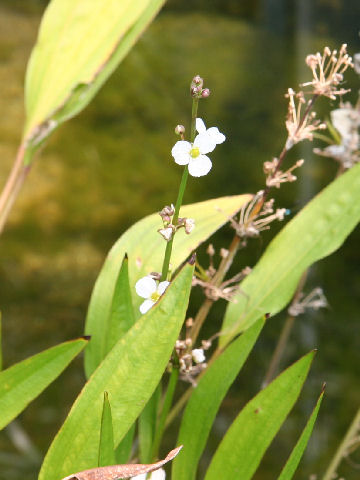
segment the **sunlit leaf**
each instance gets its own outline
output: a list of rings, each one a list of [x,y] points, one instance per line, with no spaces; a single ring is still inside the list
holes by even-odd
[[[116,463],[115,459],[114,450],[113,432],[112,417],[111,408],[107,392],[104,392],[103,408],[101,420],[100,433],[99,451],[98,462],[98,466],[101,467],[110,465],[114,465]]]
[[[27,116],[24,136],[28,150],[34,150],[58,125],[79,112],[87,105],[102,85],[111,74],[164,3],[164,0],[124,0],[120,2],[115,0],[94,0],[90,2],[82,0],[52,0],[46,10],[41,23],[38,39],[31,55],[27,70],[25,91]]]
[[[258,337],[264,324],[264,320],[260,318],[250,329],[229,345],[226,349],[205,372],[194,390],[186,407],[179,432],[178,443],[183,444],[185,448],[181,455],[172,463],[172,480],[191,480],[195,478],[198,463],[204,449],[213,423],[219,408],[228,390],[244,364]]]
[[[241,284],[241,289],[235,298],[237,302],[229,302],[224,321],[219,345],[224,346],[234,335],[246,329],[261,315],[268,313],[274,315],[287,305],[292,297],[302,273],[312,264],[318,260],[330,254],[342,245],[344,241],[360,220],[360,163],[340,176],[305,206],[301,212],[283,228],[270,244],[256,266]]]
[[[20,362],[7,369],[0,372],[0,428],[4,427],[18,415],[35,398],[50,384],[54,381],[73,359],[88,343],[87,339],[81,338],[73,341],[66,342],[46,350]]]
[[[286,370],[264,389],[253,398],[241,411],[228,430],[221,442],[211,462],[204,480],[231,480],[235,479],[250,480],[255,472],[266,450],[283,423],[298,397],[308,373],[315,352],[310,352]]]
[[[135,476],[152,472],[160,468],[173,459],[178,454],[182,447],[181,446],[169,452],[165,459],[152,464],[137,464],[117,465],[100,468],[96,468],[87,470],[67,476],[62,480],[113,480],[131,478]]]
[[[130,286],[134,286],[138,279],[152,272],[161,270],[166,241],[156,231],[162,226],[159,214],[153,214],[139,221],[123,234],[110,251],[96,282],[92,295],[88,311],[85,330],[89,335],[98,332],[104,319],[108,318],[111,308],[114,290],[122,260],[127,252],[129,260],[129,276]],[[196,223],[194,231],[188,236],[181,230],[175,237],[171,262],[174,271],[184,262],[190,253],[222,226],[240,209],[242,205],[251,199],[251,195],[240,195],[220,198],[181,207],[180,216],[194,218]],[[85,366],[87,374],[91,373],[94,365],[90,355],[85,354]],[[143,299],[134,294],[133,301],[136,317],[140,316],[138,308]]]
[[[107,316],[103,315],[93,324],[91,340],[86,353],[87,363],[87,375],[90,376],[106,355],[117,342],[131,327],[135,322],[128,276],[128,259],[126,255],[122,262],[115,285],[110,310]]]
[[[185,317],[190,292],[194,266],[186,264],[154,307],[149,310],[116,344],[90,378],[74,404],[66,420],[53,442],[46,456],[38,480],[57,480],[74,472],[97,466],[99,445],[100,429],[104,391],[108,392],[112,410],[114,437],[114,444],[116,448],[142,410],[155,389],[166,367]]]
[[[297,443],[292,451],[290,456],[277,480],[291,480],[297,468],[308,443],[313,430],[314,425],[317,417],[324,394],[324,390],[323,390],[307,423]]]

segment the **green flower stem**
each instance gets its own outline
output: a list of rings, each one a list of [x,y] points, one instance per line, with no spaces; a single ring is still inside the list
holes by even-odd
[[[175,212],[173,217],[172,224],[176,226],[179,216],[179,214],[183,199],[189,174],[187,165],[185,166],[182,177],[179,189],[175,207]],[[173,243],[173,238],[167,243],[164,258],[161,277],[161,281],[167,280],[168,275]],[[196,130],[196,122],[198,107],[199,98],[193,98],[191,127],[190,142],[193,143],[195,138]]]
[[[173,368],[169,380],[167,390],[165,395],[163,404],[160,416],[158,422],[156,431],[153,443],[152,452],[152,457],[155,461],[158,457],[158,453],[161,440],[164,432],[165,424],[171,406],[179,375],[179,368]]]
[[[324,476],[323,475],[323,480],[331,480],[337,477],[337,470],[342,460],[347,457],[349,451],[353,445],[354,440],[358,437],[360,428],[360,408],[356,414],[346,434],[339,447],[328,468]]]

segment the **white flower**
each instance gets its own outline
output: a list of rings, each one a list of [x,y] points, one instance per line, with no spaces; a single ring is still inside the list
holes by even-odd
[[[158,301],[163,293],[164,293],[170,282],[166,281],[160,282],[157,286],[157,282],[150,276],[145,276],[136,282],[135,286],[136,292],[140,297],[145,298],[145,301],[141,304],[140,309],[140,313],[144,314]]]
[[[165,480],[166,474],[165,470],[162,468],[159,469],[154,471],[150,474],[149,479],[150,480]],[[147,473],[143,474],[141,474],[131,478],[133,479],[131,480],[146,480]]]
[[[209,138],[214,144],[214,149],[217,144],[220,144],[224,142],[226,138],[222,133],[220,133],[217,127],[211,127],[207,129],[202,119],[197,117],[196,122],[196,128],[197,132],[201,135],[207,135]]]
[[[205,361],[206,359],[205,355],[204,354],[204,350],[202,349],[195,349],[193,350],[192,351],[192,357],[195,363],[201,363]]]

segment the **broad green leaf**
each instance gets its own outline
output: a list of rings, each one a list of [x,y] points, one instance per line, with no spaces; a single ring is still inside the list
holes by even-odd
[[[283,469],[277,480],[291,480],[298,466],[308,443],[313,430],[314,425],[317,417],[324,394],[324,390],[323,390],[307,423],[301,435]]]
[[[110,251],[95,284],[88,311],[85,330],[89,335],[97,332],[101,326],[104,319],[108,318],[112,303],[113,294],[121,263],[127,252],[129,260],[129,277],[130,287],[134,286],[138,279],[154,271],[161,271],[162,264],[165,247],[165,240],[156,232],[162,226],[159,214],[153,214],[139,221],[123,234]],[[180,216],[194,218],[196,223],[194,231],[188,236],[181,230],[174,238],[173,254],[171,261],[173,270],[177,269],[197,247],[228,221],[241,207],[251,199],[251,195],[241,195],[220,198],[181,207]],[[93,364],[90,355],[85,354],[85,368],[88,375],[93,370]],[[133,301],[136,317],[140,316],[138,308],[143,299],[134,294]]]
[[[2,314],[0,311],[0,372],[2,369],[3,358],[2,353]]]
[[[141,414],[139,418],[138,426],[139,434],[140,459],[141,463],[149,463],[152,459],[152,450],[153,442],[155,434],[158,411],[159,404],[161,396],[161,385],[158,385],[152,396],[149,400]]]
[[[26,75],[25,95],[27,116],[24,135],[28,148],[34,149],[61,123],[80,112],[91,100],[102,85],[115,69],[162,6],[165,0],[92,0],[91,2],[83,0],[52,0],[45,12],[41,24],[37,42],[32,52]]]
[[[111,408],[107,392],[104,392],[103,407],[101,420],[100,433],[99,449],[98,462],[98,467],[101,467],[116,464],[114,451],[113,429]]]
[[[250,480],[255,472],[265,452],[292,408],[298,397],[308,373],[315,352],[310,352],[286,370],[264,389],[259,393],[243,408],[226,433],[219,446],[206,473],[205,480],[231,480],[235,479]]]
[[[238,333],[246,329],[261,315],[268,313],[274,315],[284,307],[292,297],[302,273],[313,263],[330,254],[342,245],[344,241],[360,220],[360,164],[355,166],[333,182],[304,207],[300,213],[286,225],[270,244],[254,269],[241,284],[241,289],[235,298],[237,303],[233,302],[229,303],[224,320],[219,345],[223,346]]]
[[[112,297],[110,310],[107,316],[103,315],[99,317],[98,322],[94,323],[92,330],[91,341],[86,352],[87,364],[87,375],[90,376],[106,355],[123,335],[131,328],[135,321],[128,276],[128,259],[126,255],[122,261],[121,267],[116,280],[114,292]]]
[[[73,359],[87,344],[89,340],[81,338],[76,340],[65,342],[42,352],[20,362],[7,369],[0,372],[0,428],[4,427],[14,419],[18,414],[50,384],[54,381]]]
[[[161,298],[116,344],[90,378],[75,402],[65,422],[53,442],[46,456],[38,480],[58,480],[72,473],[97,466],[99,443],[99,437],[103,400],[103,392],[107,390],[112,409],[115,449],[142,410],[155,389],[165,369],[184,320],[190,292],[194,265],[186,264],[169,286]]]
[[[129,462],[131,454],[133,441],[136,427],[135,421],[128,431],[115,450],[115,456],[117,464],[125,464]]]
[[[191,396],[184,413],[177,443],[185,446],[183,453],[172,463],[172,480],[191,480],[195,478],[198,463],[206,444],[210,431],[218,410],[228,390],[244,364],[258,337],[264,324],[264,320],[260,318],[250,329],[229,345],[226,349],[205,372]]]

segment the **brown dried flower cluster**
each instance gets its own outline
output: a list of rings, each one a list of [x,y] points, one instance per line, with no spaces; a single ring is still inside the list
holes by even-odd
[[[302,108],[306,103],[309,107],[309,102],[307,103],[304,96],[304,93],[301,91],[297,93],[290,87],[285,97],[289,98],[288,113],[285,124],[288,132],[288,138],[286,142],[286,151],[293,147],[292,146],[301,141],[307,139],[311,141],[313,140],[313,132],[320,129],[326,129],[326,124],[320,122],[320,120],[315,119],[316,114],[313,112],[306,114],[306,110],[302,114]],[[295,98],[297,99],[298,103],[296,107]]]
[[[240,212],[239,219],[231,219],[231,225],[235,230],[237,235],[242,239],[258,237],[261,231],[269,229],[272,222],[276,220],[282,221],[288,211],[284,208],[280,208],[274,211],[274,198],[264,203],[260,212],[254,214],[255,211],[259,202],[263,197],[264,191],[259,191],[254,197],[251,202],[244,205]],[[280,171],[279,171],[280,175],[285,175]],[[264,162],[270,164],[271,162]]]
[[[349,91],[340,86],[343,80],[343,74],[348,67],[353,67],[352,59],[347,53],[347,45],[343,44],[341,47],[339,52],[336,50],[331,51],[329,47],[325,47],[322,56],[319,52],[315,54],[311,54],[306,57],[306,63],[311,69],[313,74],[313,78],[311,82],[302,83],[302,86],[312,86],[312,94],[325,96],[335,100],[337,95],[343,95]]]

